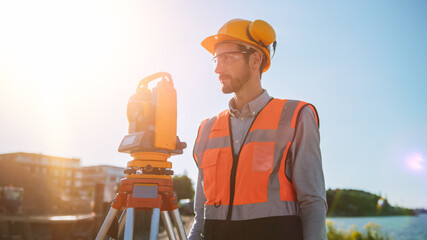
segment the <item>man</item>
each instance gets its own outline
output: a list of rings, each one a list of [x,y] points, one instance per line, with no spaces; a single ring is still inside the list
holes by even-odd
[[[194,149],[194,157],[199,169],[195,203],[195,222],[190,234],[189,240],[206,239],[210,240],[253,239],[271,240],[280,239],[326,239],[325,219],[327,206],[319,143],[318,118],[314,107],[304,102],[271,98],[261,85],[261,74],[270,68],[270,48],[276,46],[275,33],[272,27],[263,20],[250,21],[239,19],[233,19],[225,24],[216,35],[206,38],[201,45],[214,55],[213,61],[224,93],[234,93],[228,109],[209,119],[204,120],[200,126]]]

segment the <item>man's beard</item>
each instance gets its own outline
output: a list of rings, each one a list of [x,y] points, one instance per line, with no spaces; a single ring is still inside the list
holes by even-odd
[[[238,76],[232,77],[229,75],[219,75],[220,79],[224,77],[228,80],[229,80],[230,84],[228,85],[223,85],[222,88],[222,92],[226,94],[231,93],[235,93],[239,91],[249,80],[251,76],[251,72],[247,63]]]

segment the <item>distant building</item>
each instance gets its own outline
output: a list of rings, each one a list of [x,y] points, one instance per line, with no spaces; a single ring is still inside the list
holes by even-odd
[[[104,184],[104,202],[111,202],[114,198],[115,194],[118,192],[118,188],[119,184],[121,178],[125,177],[124,168],[106,165],[99,165],[97,166],[91,166],[83,167],[83,187],[86,191],[86,197],[92,199],[93,199],[94,188],[96,184]]]
[[[82,179],[83,175],[80,162],[80,159],[74,158],[65,158],[32,153],[18,152],[16,153],[0,154],[0,161],[4,164],[13,164],[20,168],[19,169],[3,168],[0,169],[0,175],[6,176],[5,172],[17,172],[17,174],[30,174],[42,177],[51,182],[57,186],[57,191],[61,191],[61,198],[64,200],[68,200],[73,195],[77,195],[79,190],[82,186]],[[7,179],[1,179],[4,181],[7,183]]]
[[[85,211],[90,210],[90,203],[93,199],[94,195],[94,191],[96,183],[100,183],[104,184],[104,201],[111,201],[116,191],[120,178],[124,177],[123,168],[105,165],[86,167],[82,167],[80,159],[76,158],[66,158],[33,153],[17,152],[16,153],[0,154],[0,186],[12,186],[24,188],[24,195],[23,210],[31,212],[44,212]]]

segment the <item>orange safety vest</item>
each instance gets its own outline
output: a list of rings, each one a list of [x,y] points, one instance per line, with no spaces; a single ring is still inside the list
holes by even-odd
[[[312,108],[318,123],[317,113],[313,105],[300,101],[290,100],[272,99],[256,116],[245,138],[239,154],[234,155],[229,117],[229,110],[225,110],[212,118],[204,120],[200,126],[194,149],[194,158],[201,172],[204,192],[207,199],[205,206],[205,219],[218,220],[244,220],[280,216],[296,216],[298,212],[297,199],[292,179],[288,179],[285,173],[286,165],[292,162],[286,161],[295,133],[295,126],[302,108],[308,106]]]

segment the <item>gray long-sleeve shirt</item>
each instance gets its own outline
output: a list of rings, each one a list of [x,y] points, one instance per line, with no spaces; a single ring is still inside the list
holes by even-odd
[[[327,209],[325,188],[320,148],[320,137],[314,113],[311,109],[306,107],[302,109],[299,119],[297,123],[294,141],[290,149],[290,155],[292,163],[292,169],[286,169],[286,174],[293,178],[293,183],[296,190],[298,202],[298,212],[302,222],[304,240],[313,240],[326,239],[326,231],[325,222]],[[234,153],[237,154],[242,146],[244,138],[256,116],[269,101],[271,98],[265,89],[260,96],[247,104],[239,111],[235,109],[233,98],[229,103],[231,126],[233,141]],[[204,204],[206,200],[203,189],[203,185],[201,181],[202,177],[199,171],[196,190],[195,203],[195,220],[189,236],[189,240],[199,240],[204,220]]]

